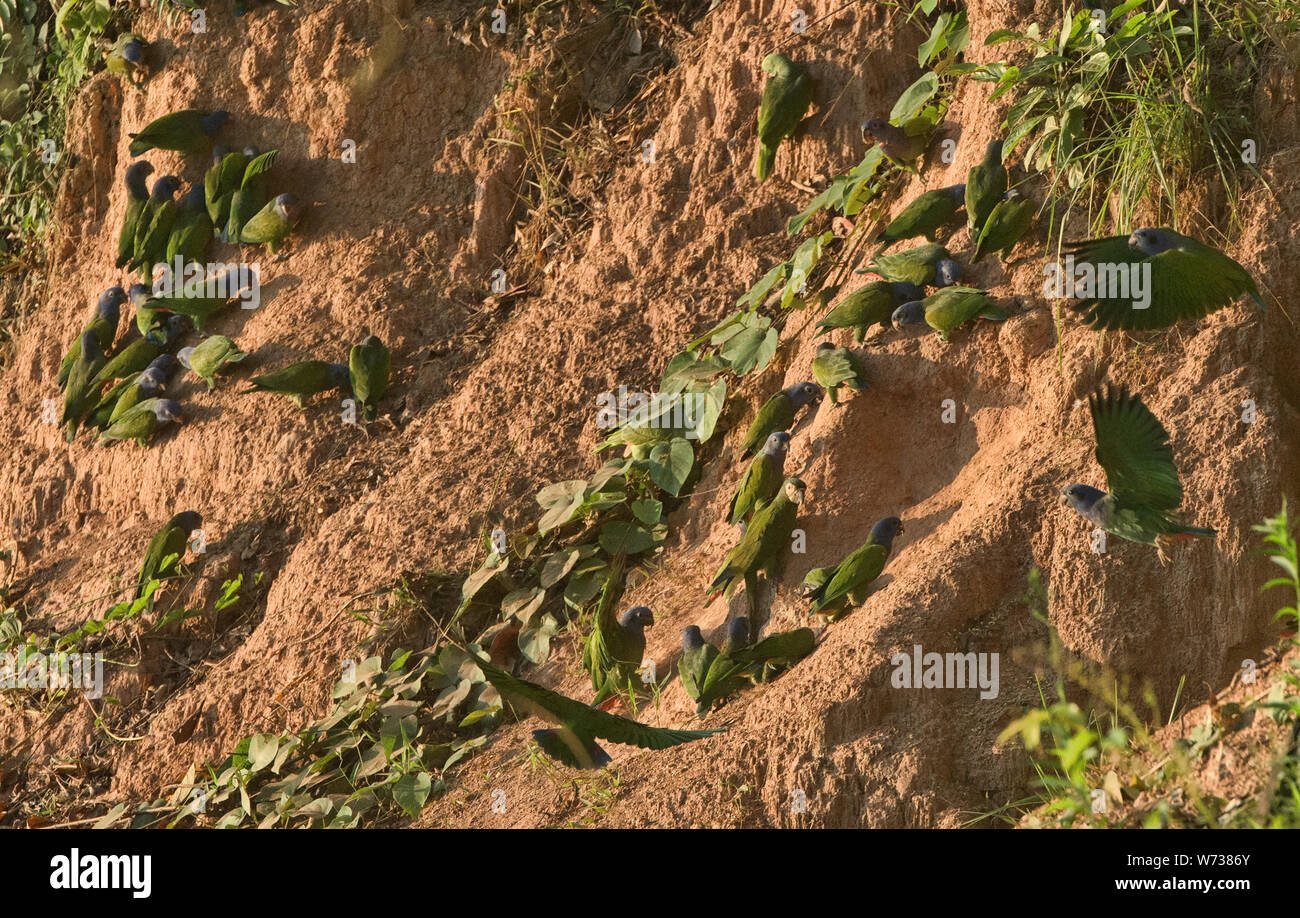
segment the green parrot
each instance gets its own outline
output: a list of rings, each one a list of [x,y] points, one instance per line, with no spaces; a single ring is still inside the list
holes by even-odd
[[[893,254],[875,256],[867,269],[859,269],[857,273],[874,272],[886,281],[905,282],[921,287],[930,285],[942,287],[954,284],[961,278],[962,269],[945,247],[936,243],[928,243]]]
[[[106,352],[113,345],[120,320],[120,305],[126,301],[126,294],[119,285],[108,289],[100,297],[92,312],[90,320],[82,331],[94,332],[101,353]],[[73,366],[80,355],[82,336],[79,334],[63,357],[57,379],[58,384],[61,388],[65,386]]]
[[[1015,244],[1027,233],[1033,222],[1035,208],[1032,202],[1022,197],[1017,189],[1010,189],[993,209],[980,232],[972,261],[977,261],[989,252],[997,251],[1001,262],[1006,262]]]
[[[710,588],[706,601],[712,601],[720,592],[730,599],[740,577],[744,580],[750,617],[758,633],[763,623],[757,615],[757,575],[761,570],[769,580],[776,577],[791,539],[798,508],[804,497],[805,486],[802,480],[793,477],[786,479],[777,495],[755,511],[740,540],[727,554]]]
[[[92,429],[102,431],[111,423],[113,413],[119,400],[129,391],[133,392],[138,390],[137,383],[142,374],[135,374],[120,380],[103,395],[98,402],[87,414],[82,422],[83,429]],[[158,393],[154,392],[144,397],[152,397]]]
[[[234,193],[240,186],[249,161],[247,153],[240,151],[231,151],[223,145],[218,145],[214,148],[212,162],[204,177],[204,193],[205,205],[213,226],[223,234],[228,221],[231,199]]]
[[[230,338],[220,335],[211,335],[191,350],[188,356],[189,367],[193,372],[207,383],[209,391],[216,389],[215,375],[226,365],[243,360],[248,355],[239,349]]]
[[[352,392],[361,406],[364,420],[373,421],[376,415],[376,405],[388,389],[391,366],[391,359],[389,351],[378,337],[372,334],[366,337],[361,344],[353,346],[349,353],[349,372]]]
[[[165,259],[170,266],[177,255],[181,256],[183,264],[204,261],[213,236],[213,227],[205,207],[203,186],[194,185],[182,203],[166,244]]]
[[[164,342],[165,328],[165,319],[153,305],[154,298],[151,294],[149,286],[141,283],[135,283],[129,288],[128,295],[135,309],[135,324],[142,337],[159,344]]]
[[[838,347],[830,342],[823,342],[818,347],[812,365],[813,374],[818,383],[828,394],[832,405],[837,404],[837,389],[844,385],[855,391],[860,391],[866,387],[866,368],[861,358],[848,348]]]
[[[1063,506],[1071,506],[1095,527],[1124,539],[1155,546],[1161,563],[1168,563],[1167,551],[1175,542],[1198,538],[1214,538],[1215,529],[1182,525],[1171,516],[1184,498],[1167,431],[1140,398],[1121,385],[1092,393],[1088,399],[1096,440],[1095,457],[1105,473],[1109,493],[1087,485],[1073,484],[1063,488],[1060,501]]]
[[[683,653],[678,662],[678,671],[683,687],[692,701],[700,702],[710,668],[719,655],[718,649],[706,641],[698,625],[689,625],[682,633]]]
[[[571,767],[586,768],[602,766],[613,760],[597,743],[597,739],[654,750],[667,748],[706,737],[721,730],[678,730],[653,727],[600,710],[546,689],[534,683],[512,676],[477,655],[473,660],[490,684],[515,707],[559,725],[557,729],[535,730],[532,735],[543,751],[556,760]]]
[[[92,381],[92,385],[97,388],[103,384],[143,371],[153,361],[181,334],[183,318],[174,316],[166,323],[164,341],[160,343],[143,337],[132,341],[120,350],[102,366]]]
[[[810,628],[799,628],[790,631],[775,633],[737,653],[734,658],[746,667],[748,677],[757,682],[767,682],[774,676],[788,669],[812,652],[816,643],[815,635]]]
[[[620,616],[615,613],[623,590],[623,556],[619,556],[611,566],[596,612],[592,629],[585,642],[582,658],[583,668],[590,674],[595,695],[591,704],[597,706],[622,692],[634,693],[634,681],[642,664],[646,643],[644,629],[654,625],[654,615],[648,607],[638,606],[628,610]]]
[[[920,300],[907,303],[895,310],[891,320],[896,330],[908,325],[927,324],[938,332],[943,341],[948,341],[951,332],[964,323],[978,317],[1000,322],[1008,317],[987,295],[987,291],[966,287],[957,286],[944,288]]]
[[[155,313],[168,313],[188,318],[199,333],[205,333],[208,321],[215,315],[223,310],[243,292],[239,284],[238,267],[233,267],[221,275],[207,279],[190,292],[197,294],[225,291],[214,296],[187,295],[154,297],[149,295],[147,288],[143,288],[143,298],[137,301],[137,317],[144,311],[150,316]],[[183,285],[176,293],[187,294]],[[135,286],[131,298],[136,299]]]
[[[144,57],[148,44],[142,35],[134,33],[122,33],[105,52],[105,65],[107,70],[125,77],[132,85],[138,85],[148,78],[148,68]]]
[[[137,230],[135,254],[129,268],[141,270],[145,278],[149,278],[154,265],[165,261],[168,240],[180,209],[172,196],[181,184],[174,176],[163,176],[155,184]],[[144,225],[144,216],[149,216],[148,225]]]
[[[309,360],[296,363],[273,373],[252,377],[249,381],[252,385],[247,389],[241,390],[241,394],[262,391],[275,392],[288,395],[298,407],[305,408],[304,399],[316,394],[350,385],[348,366],[316,360]]]
[[[962,205],[965,191],[965,184],[959,184],[923,193],[909,203],[886,227],[876,241],[881,244],[878,255],[895,242],[904,239],[924,236],[933,243],[940,229],[951,222]]]
[[[787,387],[774,394],[762,405],[751,423],[741,444],[741,450],[746,455],[752,455],[764,445],[771,434],[780,431],[787,431],[794,424],[795,416],[801,407],[818,404],[822,395],[821,388],[810,382],[800,382]]]
[[[715,703],[749,685],[746,666],[736,659],[736,655],[750,643],[748,619],[743,615],[728,621],[726,636],[720,652],[705,642],[697,627],[693,626],[683,631],[683,661],[687,652],[692,653],[692,661],[702,664],[707,658],[708,665],[689,677],[683,674],[683,684],[692,700],[697,701],[697,714],[703,718]],[[697,638],[708,649],[702,650],[694,646]],[[683,673],[679,662],[679,674]]]
[[[261,212],[268,202],[266,176],[278,157],[278,151],[273,150],[258,154],[256,147],[248,147],[243,151],[248,161],[238,185],[231,194],[228,215],[224,230],[224,241],[233,244],[240,244],[244,225]]]
[[[918,286],[910,282],[873,281],[859,288],[843,300],[818,322],[815,330],[819,332],[835,328],[853,328],[855,341],[860,344],[871,327],[877,324],[888,327],[892,313],[903,303],[925,297],[924,291]]]
[[[140,161],[128,166],[125,175],[125,182],[128,194],[127,203],[119,236],[115,266],[120,269],[132,261],[135,253],[135,242],[139,221],[149,199],[149,192],[144,182],[153,170],[152,165],[146,161]]]
[[[903,126],[896,126],[881,118],[874,118],[861,125],[862,139],[867,143],[879,145],[882,152],[892,164],[919,177],[916,161],[927,150],[931,128],[929,122],[921,118],[913,118]]]
[[[763,90],[758,117],[758,136],[759,144],[755,169],[755,175],[760,182],[766,181],[772,170],[778,144],[793,133],[807,112],[813,98],[813,82],[805,70],[780,53],[771,53],[764,58],[761,67],[769,76]]]
[[[186,551],[191,534],[202,527],[202,517],[198,512],[186,511],[173,516],[164,527],[155,534],[149,544],[137,580],[137,585],[134,600],[141,597],[150,581],[165,579],[179,573],[180,562]]]
[[[994,139],[988,144],[983,160],[969,170],[964,195],[970,239],[977,239],[989,216],[1008,189],[1008,174],[1002,162],[1003,141]]]
[[[161,149],[189,153],[202,152],[210,141],[226,122],[229,116],[227,112],[220,110],[208,113],[195,109],[187,109],[168,114],[153,121],[138,133],[128,134],[132,139],[128,149],[133,158],[151,149]]]
[[[866,542],[833,568],[817,569],[830,572],[830,576],[807,593],[812,603],[811,614],[821,615],[828,621],[835,621],[851,606],[857,606],[865,599],[867,588],[882,572],[892,548],[892,541],[905,530],[898,517],[888,517],[878,521],[873,527]],[[810,584],[806,577],[805,584]]]
[[[79,351],[70,369],[65,388],[64,410],[59,423],[66,427],[65,438],[69,443],[74,440],[78,423],[93,407],[98,402],[98,386],[95,380],[96,375],[105,364],[106,358],[100,348],[98,334],[91,329],[81,333]]]
[[[103,431],[123,414],[145,399],[159,397],[177,361],[173,355],[161,354],[143,371],[120,380],[104,395],[85,421],[84,426]]]
[[[179,404],[172,400],[155,397],[143,400],[122,414],[101,433],[99,440],[100,445],[111,445],[118,440],[134,439],[143,447],[166,422],[184,423]]]
[[[1135,330],[1167,327],[1182,319],[1196,319],[1233,304],[1242,294],[1247,294],[1262,308],[1266,308],[1254,279],[1243,266],[1219,250],[1167,228],[1139,228],[1130,237],[1116,236],[1066,244],[1061,251],[1078,263],[1092,267],[1098,276],[1096,286],[1071,307],[1083,314],[1083,321],[1092,328]],[[1145,307],[1139,306],[1138,284],[1149,299]],[[1101,296],[1122,291],[1123,296]]]
[[[770,501],[780,489],[783,479],[784,464],[791,435],[784,431],[778,431],[769,435],[761,451],[750,463],[730,503],[728,517],[730,524],[737,525],[747,522],[755,509],[761,504]]]
[[[239,235],[239,242],[249,244],[266,244],[269,252],[274,254],[301,218],[303,212],[298,200],[293,194],[286,193],[278,196],[259,211],[243,225]]]

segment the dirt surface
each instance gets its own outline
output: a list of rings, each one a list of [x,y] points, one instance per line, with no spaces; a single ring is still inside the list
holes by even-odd
[[[140,671],[116,674],[107,694],[136,699],[164,675],[181,686],[148,708],[140,740],[117,747],[106,802],[151,799],[198,761],[220,759],[248,733],[299,728],[326,710],[329,688],[366,627],[340,612],[350,598],[410,570],[471,571],[483,557],[477,537],[489,511],[516,528],[535,519],[538,487],[595,470],[597,393],[653,386],[666,359],[721,316],[763,271],[790,252],[784,224],[809,198],[797,187],[847,170],[862,157],[858,123],[887,110],[916,76],[917,33],[893,7],[864,3],[825,15],[800,37],[788,31],[793,2],[730,0],[643,25],[642,55],[626,53],[627,21],[577,20],[568,46],[500,41],[472,3],[302,3],[296,10],[260,10],[237,22],[214,10],[205,36],[143,19],[167,62],[142,94],[101,73],[82,90],[67,147],[75,157],[60,198],[53,278],[0,380],[0,440],[9,458],[0,474],[0,534],[16,543],[30,604],[71,610],[133,576],[143,544],[173,511],[202,511],[209,545],[195,590],[207,597],[231,573],[263,574],[264,603],[231,628],[198,626],[178,640],[146,645]],[[878,332],[868,345],[869,388],[836,407],[827,402],[797,426],[787,466],[805,479],[807,554],[791,558],[773,599],[772,626],[805,624],[798,586],[808,568],[833,562],[864,540],[876,518],[900,515],[907,529],[867,603],[827,630],[814,653],[776,682],[741,695],[709,717],[729,732],[661,753],[614,748],[619,786],[605,825],[952,826],[1020,795],[1028,784],[1024,756],[994,747],[999,731],[1038,696],[1032,668],[1013,661],[1013,650],[1044,639],[1022,600],[1028,570],[1038,566],[1051,593],[1050,618],[1069,650],[1147,682],[1167,707],[1179,683],[1221,685],[1276,636],[1254,524],[1300,484],[1300,396],[1295,327],[1300,209],[1299,71],[1278,59],[1260,91],[1261,176],[1244,199],[1245,229],[1227,250],[1259,279],[1271,311],[1241,305],[1134,343],[1061,321],[1041,294],[1041,238],[1006,269],[986,258],[969,281],[994,290],[1013,317],[960,330],[951,341]],[[310,205],[287,259],[263,265],[264,305],[212,323],[252,354],[211,394],[192,376],[174,387],[191,420],[146,449],[69,444],[39,417],[63,352],[101,290],[125,279],[110,267],[125,200],[128,131],[182,106],[224,107],[233,114],[223,138],[282,150],[274,179]],[[1188,520],[1217,528],[1217,541],[1181,546],[1167,567],[1145,546],[1112,541],[1103,557],[1090,553],[1088,526],[1055,501],[1064,483],[1102,484],[1084,398],[1103,380],[1128,383],[1166,424],[1184,481]],[[792,322],[774,364],[729,399],[728,436],[692,494],[672,515],[661,570],[626,597],[656,610],[646,654],[668,673],[687,623],[717,633],[727,609],[702,597],[735,532],[724,522],[728,498],[744,467],[736,449],[753,408],[774,389],[810,377],[814,313]],[[417,824],[532,826],[579,820],[591,807],[518,758],[534,721],[502,727]],[[308,356],[337,360],[369,329],[389,343],[398,382],[370,434],[343,424],[337,404],[300,411],[282,397],[236,394],[245,377]],[[501,127],[503,111],[561,119],[580,105],[615,112],[618,130],[572,183],[581,216],[551,219],[518,203],[526,156]],[[777,45],[806,62],[818,89],[803,133],[780,147],[774,179],[756,188],[751,174],[762,57]],[[1001,652],[1001,694],[987,701],[973,690],[909,691],[890,688],[891,656],[916,644],[937,652]],[[981,84],[960,83],[940,135],[958,141],[952,163],[930,160],[927,187],[961,182],[1006,113]],[[84,705],[41,727],[13,708],[0,709],[0,733],[35,740],[34,761],[76,757],[96,736]],[[970,59],[992,59],[982,40],[993,29],[1048,16],[1046,3],[970,2]],[[570,639],[534,678],[579,698],[590,690]],[[675,679],[646,718],[664,726],[694,724],[693,708]],[[200,180],[203,163],[152,151],[155,168]],[[201,724],[184,744],[172,734],[198,711]],[[489,273],[504,269],[509,292],[491,295]],[[78,612],[49,616],[52,628],[76,627]],[[506,813],[488,807],[492,789],[506,791]],[[344,139],[356,141],[357,163],[340,160]],[[642,140],[655,140],[655,162],[640,161]],[[1244,399],[1255,401],[1258,421],[1241,422]],[[900,188],[895,212],[922,186]],[[962,228],[949,246],[969,249]]]

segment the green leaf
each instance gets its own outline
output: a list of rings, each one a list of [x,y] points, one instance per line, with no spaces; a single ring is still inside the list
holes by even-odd
[[[775,329],[770,328],[770,321],[762,317],[754,316],[755,322],[749,323],[736,334],[728,339],[720,351],[721,356],[730,363],[733,370],[737,375],[743,376],[756,369],[760,370],[765,367],[775,354],[778,341]]]
[[[657,500],[650,499],[631,503],[631,509],[634,515],[639,521],[647,526],[653,526],[661,520],[663,504]]]
[[[748,291],[737,300],[738,306],[754,309],[761,306],[777,283],[783,282],[788,276],[790,266],[788,262],[782,262],[771,269]]]
[[[654,542],[652,535],[641,526],[631,522],[622,520],[612,520],[602,525],[599,541],[602,549],[611,557],[621,554],[634,555],[653,548]]]
[[[280,740],[278,736],[270,734],[256,734],[250,738],[248,752],[248,767],[255,772],[267,767],[274,761]]]
[[[394,800],[411,818],[418,816],[430,794],[432,785],[430,773],[421,771],[413,774],[404,775],[394,782],[392,790]]]
[[[902,124],[916,116],[937,92],[939,85],[939,78],[934,72],[927,72],[911,85],[899,98],[890,114],[889,120],[895,124]]]
[[[648,468],[651,479],[658,487],[675,497],[679,495],[681,489],[694,466],[694,451],[689,441],[682,438],[675,438],[668,444],[658,444],[652,449],[648,462]]]
[[[929,37],[918,48],[918,66],[925,67],[933,57],[941,52],[947,44],[947,31],[952,19],[952,14],[945,12],[936,19],[932,27]]]
[[[541,571],[539,581],[542,588],[548,589],[556,584],[569,574],[580,557],[580,551],[576,548],[562,549],[547,557]]]
[[[533,664],[538,665],[545,662],[549,655],[551,639],[558,630],[559,624],[554,616],[546,614],[531,622],[519,632],[517,643],[521,654]]]

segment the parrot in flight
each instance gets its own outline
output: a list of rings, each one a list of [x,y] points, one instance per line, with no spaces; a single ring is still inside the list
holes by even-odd
[[[813,95],[812,78],[798,65],[780,53],[770,53],[762,62],[762,68],[769,76],[763,91],[758,118],[758,138],[759,144],[755,169],[755,174],[760,183],[766,181],[772,170],[777,148],[781,141],[793,133],[809,108]]]
[[[1167,431],[1139,397],[1131,394],[1125,386],[1112,387],[1091,394],[1088,401],[1096,439],[1095,457],[1105,473],[1108,492],[1083,484],[1072,484],[1061,490],[1061,505],[1070,506],[1098,529],[1128,540],[1155,546],[1161,563],[1168,563],[1168,551],[1175,542],[1197,538],[1213,538],[1216,533],[1212,528],[1185,526],[1171,516],[1182,500],[1183,493]]]
[[[1168,327],[1183,319],[1197,319],[1233,304],[1245,293],[1262,308],[1266,308],[1254,279],[1242,265],[1217,249],[1168,228],[1139,228],[1127,237],[1122,235],[1064,244],[1062,253],[1073,256],[1077,264],[1092,265],[1099,283],[1104,280],[1107,287],[1119,285],[1126,296],[1105,295],[1122,291],[1095,289],[1071,307],[1082,314],[1083,322],[1094,329],[1138,330]],[[1149,304],[1139,309],[1135,285],[1137,268],[1149,266]],[[1117,281],[1115,272],[1122,268],[1126,277]]]
[[[783,430],[769,435],[760,453],[752,460],[733,497],[729,507],[728,520],[733,526],[747,522],[755,509],[761,504],[771,500],[780,488],[783,480],[784,464],[791,435]]]
[[[823,616],[827,621],[833,621],[845,613],[850,605],[857,606],[865,599],[867,588],[882,572],[891,551],[893,540],[904,532],[902,521],[896,517],[886,517],[874,524],[867,541],[838,564],[830,568],[814,569],[805,579],[806,595],[812,602],[811,614]]]
[[[771,434],[780,431],[787,431],[794,423],[795,415],[801,407],[818,403],[823,393],[818,386],[810,382],[800,382],[778,391],[762,405],[750,425],[741,446],[744,455],[752,455],[764,445]]]
[[[988,144],[983,160],[969,170],[964,192],[968,229],[971,239],[977,239],[988,218],[1008,189],[1008,174],[1002,163],[1003,141],[994,139]]]
[[[511,704],[552,723],[558,724],[558,728],[533,731],[533,736],[543,751],[561,763],[578,768],[595,768],[613,761],[595,740],[600,739],[610,742],[655,750],[667,748],[706,737],[723,730],[680,730],[653,727],[597,709],[507,673],[480,656],[471,657],[490,684]]]
[[[908,325],[927,324],[937,332],[944,341],[948,341],[951,332],[964,323],[978,317],[994,321],[1003,321],[1008,315],[987,296],[987,291],[958,286],[943,288],[921,300],[903,304],[893,313],[892,320],[894,328],[899,330]]]

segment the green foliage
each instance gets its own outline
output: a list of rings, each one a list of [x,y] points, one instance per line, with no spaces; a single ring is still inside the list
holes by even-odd
[[[1290,532],[1287,505],[1284,498],[1279,514],[1252,528],[1262,534],[1266,545],[1264,550],[1272,562],[1285,571],[1285,576],[1271,579],[1261,587],[1261,592],[1280,586],[1289,587],[1295,597],[1291,604],[1281,607],[1275,614],[1274,619],[1287,618],[1300,620],[1300,564],[1297,557],[1297,541]]]

